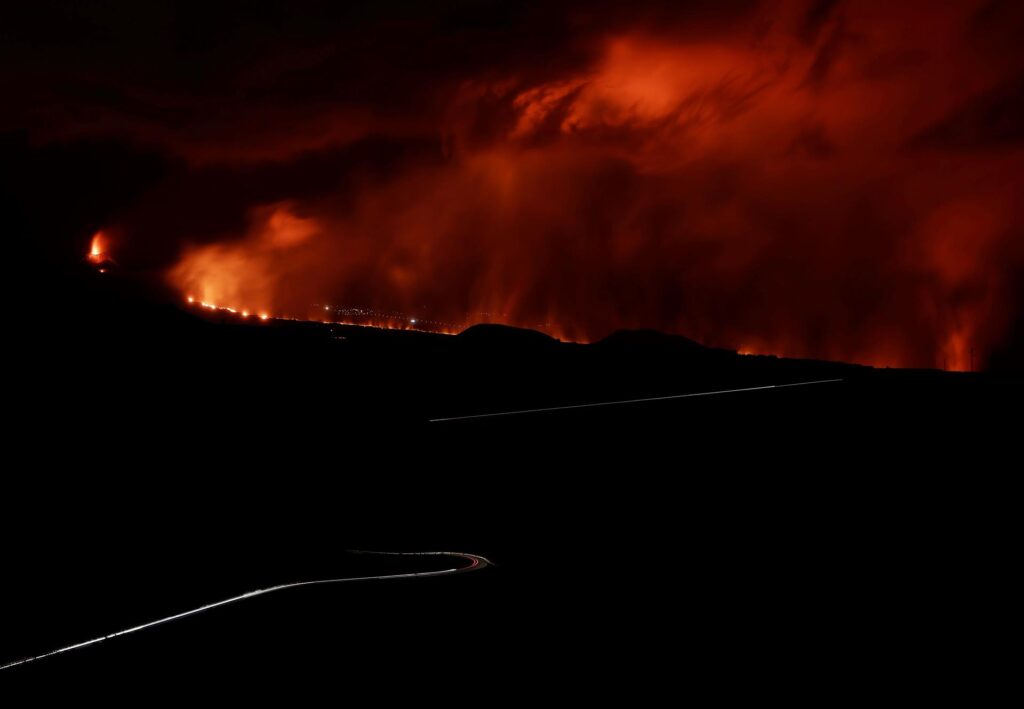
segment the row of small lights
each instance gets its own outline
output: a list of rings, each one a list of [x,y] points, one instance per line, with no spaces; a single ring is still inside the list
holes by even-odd
[[[416,318],[397,311],[387,312],[377,311],[367,308],[322,305],[323,310],[349,316],[376,318],[388,320],[405,321],[412,325],[421,324],[428,324],[450,329],[457,329],[464,326],[459,324],[436,320]]]

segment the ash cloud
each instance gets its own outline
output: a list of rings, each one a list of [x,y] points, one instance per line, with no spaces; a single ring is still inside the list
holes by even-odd
[[[304,316],[314,302],[392,308],[454,323],[493,318],[581,340],[595,340],[619,328],[653,327],[744,350],[851,360],[883,365],[964,367],[971,348],[1006,362],[1021,315],[1016,277],[1024,262],[1018,213],[1024,164],[1019,132],[1022,56],[1003,31],[1018,15],[1012,4],[996,2],[905,3],[779,0],[762,2],[334,3],[277,3],[255,12],[244,5],[220,5],[210,14],[189,3],[111,4],[53,11],[20,8],[5,31],[3,86],[20,100],[0,112],[0,127],[23,132],[36,147],[102,139],[162,157],[162,171],[108,214],[122,262],[224,305]]]

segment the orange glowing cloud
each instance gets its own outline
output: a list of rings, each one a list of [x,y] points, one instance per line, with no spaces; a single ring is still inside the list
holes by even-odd
[[[247,310],[274,310],[275,305],[289,298],[284,283],[285,264],[296,259],[319,233],[319,227],[315,219],[296,216],[288,203],[253,209],[251,230],[242,240],[186,247],[180,262],[168,273],[168,280],[193,300],[215,304],[223,309]]]
[[[586,31],[547,51],[545,63],[513,48],[483,65],[454,61],[416,91],[372,93],[387,81],[359,84],[366,107],[332,107],[312,122],[269,124],[247,159],[219,156],[229,167],[193,169],[172,184],[157,206],[194,202],[209,224],[182,224],[173,231],[157,218],[138,218],[132,229],[141,236],[150,225],[182,245],[167,277],[185,296],[242,312],[324,319],[323,303],[447,324],[496,321],[540,329],[565,338],[590,342],[621,328],[651,327],[746,351],[847,360],[879,365],[969,367],[1004,340],[1017,317],[1013,281],[1024,268],[1023,228],[1014,208],[1024,197],[1024,132],[1005,116],[1023,115],[1024,59],[1008,50],[1014,38],[1001,29],[1009,6],[962,0],[948,4],[783,0],[712,12],[694,28],[647,18],[590,24],[575,5],[565,12]],[[245,150],[245,121],[230,150]],[[348,142],[352,148],[330,152],[325,146]]]

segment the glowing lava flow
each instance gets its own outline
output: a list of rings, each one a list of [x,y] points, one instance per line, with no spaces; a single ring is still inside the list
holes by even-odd
[[[395,556],[443,556],[469,561],[468,565],[453,568],[431,571],[357,577],[324,579],[282,584],[263,589],[259,589],[183,612],[72,645],[61,648],[35,656],[0,665],[0,671],[77,649],[100,643],[106,640],[177,620],[232,603],[286,589],[307,586],[375,580],[385,580],[432,577],[450,575],[483,569],[492,564],[487,558],[478,555],[455,552],[386,552],[354,550],[350,553]]]

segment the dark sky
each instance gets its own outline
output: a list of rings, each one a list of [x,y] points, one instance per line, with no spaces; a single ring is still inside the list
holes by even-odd
[[[983,357],[1009,357],[1022,315],[1024,156],[1024,8],[1011,0],[906,1],[798,0],[676,2],[276,2],[25,2],[0,10],[0,111],[5,187],[25,214],[28,233],[50,256],[76,258],[97,229],[122,266],[210,302],[305,317],[315,302],[393,308],[452,321],[498,319],[588,341],[624,327],[653,327],[744,350],[845,359],[877,364],[965,367],[972,347]]]

